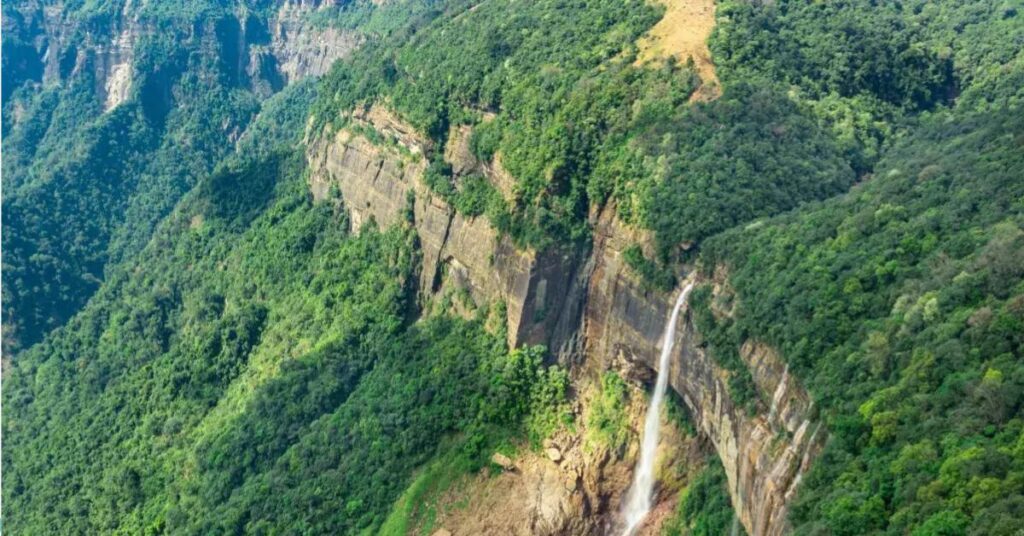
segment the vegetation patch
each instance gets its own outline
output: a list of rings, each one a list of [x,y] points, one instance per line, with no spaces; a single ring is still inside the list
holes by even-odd
[[[633,245],[623,251],[623,258],[627,265],[638,274],[639,274],[644,285],[664,292],[668,292],[675,288],[676,283],[676,279],[671,270],[646,257],[639,245]]]
[[[630,435],[628,417],[628,407],[630,396],[629,387],[615,371],[607,371],[602,375],[598,393],[595,398],[591,401],[586,418],[586,427],[585,442],[591,447],[603,447],[613,451],[621,449],[626,445]]]
[[[715,24],[715,0],[661,0],[665,10],[664,15],[638,42],[639,51],[636,62],[642,63],[658,58],[674,57],[685,63],[692,60],[704,86],[716,86],[718,82],[707,43]],[[701,92],[704,97],[714,97],[713,91]]]
[[[709,271],[721,262],[729,266],[731,283],[740,297],[730,330],[774,345],[817,400],[830,434],[828,446],[803,483],[792,517],[798,533],[866,534],[875,531],[966,534],[1010,534],[1016,529],[1024,499],[1019,483],[1024,470],[1022,410],[1024,338],[1024,155],[1020,148],[1024,127],[1020,114],[981,115],[957,119],[939,113],[881,160],[875,177],[841,198],[770,220],[757,228],[733,230],[706,244],[702,257]]]
[[[702,335],[702,343],[713,360],[721,367],[729,372],[728,383],[729,393],[737,405],[745,406],[748,412],[752,414],[758,409],[758,404],[761,400],[759,391],[754,383],[752,375],[741,357],[739,350],[743,343],[743,335],[735,321],[728,317],[719,318],[711,311],[712,287],[706,284],[698,287],[692,292],[689,302],[697,332]]]
[[[673,517],[666,521],[661,533],[667,536],[720,536],[728,534],[739,536],[747,534],[734,512],[728,490],[728,484],[724,469],[717,457],[708,457],[705,467],[687,487],[683,492]]]

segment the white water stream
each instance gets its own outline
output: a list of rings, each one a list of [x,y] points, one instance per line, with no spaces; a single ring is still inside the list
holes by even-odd
[[[622,536],[630,536],[644,519],[650,510],[655,479],[654,475],[656,451],[659,440],[660,410],[667,388],[671,354],[673,349],[677,321],[680,312],[694,284],[689,282],[683,289],[679,295],[664,331],[657,378],[653,395],[647,412],[641,445],[640,456],[634,471],[634,480],[623,504],[623,516],[626,526]]]

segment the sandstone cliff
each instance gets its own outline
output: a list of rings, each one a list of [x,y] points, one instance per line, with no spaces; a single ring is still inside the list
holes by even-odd
[[[375,129],[389,142],[375,144],[351,128],[341,129],[333,136],[313,142],[310,151],[311,187],[315,198],[322,199],[336,186],[357,228],[372,218],[383,227],[410,219],[418,233],[424,260],[419,288],[425,299],[459,289],[467,291],[476,306],[502,300],[506,305],[510,345],[547,344],[554,349],[571,337],[566,333],[569,316],[563,314],[569,305],[574,279],[576,253],[555,250],[540,252],[517,249],[509,238],[500,235],[484,217],[468,218],[456,213],[444,200],[432,194],[422,179],[429,142],[381,107],[375,106],[353,117],[355,124]]]
[[[626,410],[631,439],[627,448],[618,448],[589,440],[587,412],[598,393],[593,383],[577,382],[579,390],[574,428],[560,430],[538,451],[522,450],[508,464],[507,469],[496,475],[487,472],[466,477],[438,499],[436,525],[453,536],[492,534],[530,536],[600,534],[615,534],[620,504],[631,483],[632,471],[638,452],[637,434],[642,428],[646,410],[646,395],[640,388],[632,389]],[[659,490],[663,499],[634,536],[653,536],[661,533],[662,526],[675,510],[679,491],[691,482],[703,468],[709,448],[706,441],[689,435],[670,422],[664,422],[663,437],[658,453]]]
[[[384,227],[406,221],[415,227],[421,242],[424,265],[419,284],[424,303],[448,292],[464,290],[476,306],[503,300],[506,304],[510,345],[545,343],[573,373],[578,391],[584,392],[604,369],[625,369],[628,377],[649,378],[659,353],[661,334],[675,296],[646,288],[623,261],[623,251],[632,244],[649,244],[649,237],[620,223],[612,206],[592,215],[594,238],[590,252],[520,250],[482,218],[466,218],[435,195],[421,180],[431,143],[380,105],[353,112],[348,127],[311,141],[308,156],[314,198],[329,198],[335,188],[357,227],[372,219]],[[751,340],[740,351],[764,402],[753,414],[734,402],[728,387],[729,373],[710,358],[688,314],[678,332],[669,383],[685,402],[697,426],[726,469],[733,505],[747,532],[754,536],[785,534],[787,509],[800,481],[824,443],[826,433],[812,418],[812,401],[770,347]],[[522,462],[535,469],[519,477],[548,492],[561,514],[531,512],[543,520],[545,533],[603,533],[613,522],[615,497],[608,492],[608,487],[626,488],[628,476],[612,477],[606,472],[610,459],[574,453],[578,439],[563,436],[561,448],[575,462],[561,465],[560,474],[544,464],[534,465],[529,455]],[[457,127],[449,138],[445,153],[457,174],[471,169],[481,171],[507,195],[512,195],[508,177],[500,168],[500,162],[476,163],[461,144],[469,137],[468,127]],[[727,278],[722,270],[714,279],[696,282],[713,286],[715,295],[729,292]],[[567,521],[584,514],[599,520],[584,526]],[[658,495],[660,507],[673,499],[669,492]],[[459,523],[482,528],[477,521],[465,517]],[[585,486],[585,475],[604,484]],[[378,142],[371,142],[363,132],[375,131]],[[509,482],[509,489],[518,489],[522,481]]]
[[[702,346],[700,336],[688,314],[677,333],[670,380],[671,387],[682,396],[699,428],[712,442],[726,470],[734,507],[747,532],[754,536],[784,534],[787,530],[786,515],[789,503],[802,477],[822,447],[826,433],[812,418],[810,395],[787,372],[783,362],[770,347],[751,341],[744,344],[739,353],[751,372],[763,400],[770,400],[770,406],[753,415],[733,401],[728,388],[729,373],[714,362]],[[656,368],[662,328],[674,302],[674,296],[645,289],[622,261],[622,249],[645,238],[621,224],[609,207],[600,214],[595,229],[595,265],[587,295],[588,299],[584,317],[585,349],[589,367],[602,368],[613,366],[616,359],[639,363]],[[698,284],[712,284],[716,295],[727,291],[727,280],[721,270],[712,281],[697,280]]]
[[[361,43],[361,38],[356,33],[327,26],[318,26],[307,22],[307,14],[323,6],[313,2],[288,2],[283,5],[271,22],[271,41],[270,50],[278,65],[279,70],[287,83],[308,76],[318,76],[327,73],[334,61],[350,54]]]
[[[26,2],[12,9],[12,17],[5,16],[4,31],[15,35],[25,46],[5,51],[19,56],[8,61],[14,71],[10,79],[19,83],[26,79],[46,86],[83,78],[92,82],[95,96],[107,112],[129,98],[143,75],[161,74],[166,79],[171,74],[149,72],[155,65],[137,72],[136,62],[141,43],[158,40],[171,35],[187,49],[194,49],[222,64],[224,70],[236,85],[249,88],[264,98],[299,78],[324,74],[336,60],[349,54],[363,41],[356,32],[310,23],[310,15],[335,4],[330,0],[288,0],[269,16],[256,15],[241,8],[224,16],[191,21],[185,15],[179,19],[160,19],[147,12],[145,5],[126,1],[119,12],[102,16],[78,17],[63,5]],[[145,91],[152,93],[154,88],[146,86]]]

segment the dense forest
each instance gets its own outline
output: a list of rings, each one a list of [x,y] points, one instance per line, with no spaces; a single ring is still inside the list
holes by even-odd
[[[442,315],[412,325],[416,239],[407,229],[365,229],[356,237],[350,235],[346,216],[333,202],[311,203],[297,155],[270,151],[258,160],[230,159],[196,187],[134,261],[123,266],[66,328],[16,358],[20,370],[3,387],[9,404],[30,410],[8,420],[5,462],[14,468],[5,483],[11,511],[36,512],[31,516],[13,516],[9,528],[52,527],[63,533],[148,532],[218,533],[292,531],[349,532],[380,524],[411,469],[428,457],[443,434],[464,431],[464,439],[451,447],[473,465],[486,462],[485,451],[520,426],[551,426],[542,414],[556,410],[567,386],[563,372],[541,368],[540,349],[506,350],[503,334],[484,331],[485,316],[469,320]],[[36,511],[30,505],[40,500],[65,507]],[[313,518],[303,513],[309,508],[322,512]]]
[[[602,464],[633,459],[638,436],[627,410],[648,383],[644,374],[596,369],[584,340],[570,357],[539,344],[516,344],[508,299],[474,300],[476,288],[424,288],[425,251],[412,183],[402,188],[405,216],[392,224],[357,218],[337,188],[321,198],[311,192],[313,147],[344,131],[402,155],[402,166],[421,170],[429,202],[455,215],[488,225],[514,249],[538,258],[557,250],[574,281],[591,276],[601,211],[609,209],[633,239],[620,253],[643,301],[672,295],[683,276],[699,279],[686,314],[746,415],[769,415],[772,395],[758,390],[740,350],[748,340],[771,345],[810,397],[828,439],[791,500],[785,530],[798,534],[1013,535],[1024,518],[1024,7],[1020,0],[715,2],[707,45],[717,78],[710,81],[692,58],[669,56],[641,61],[644,35],[683,0],[410,0],[314,2],[192,0],[184,4],[20,0],[3,4],[3,526],[11,534],[406,534],[433,530],[433,505],[475,477],[513,472],[501,459],[550,456],[551,438],[582,434],[584,450],[608,454]],[[666,418],[702,449],[661,493],[661,533],[683,536],[742,532],[737,485],[681,398]],[[373,106],[385,107],[425,141],[420,155],[375,130],[363,118]],[[468,132],[471,171],[452,165],[453,132]],[[288,80],[282,72],[325,59],[324,71]],[[117,94],[117,53],[129,56],[127,90]],[[590,513],[615,516],[606,494]],[[323,51],[330,37],[347,48],[335,58]],[[450,262],[434,278],[456,277],[459,265]],[[499,167],[512,184],[491,180]]]
[[[1001,534],[1015,531],[1023,512],[1024,430],[1020,415],[1024,378],[1020,356],[1024,349],[1024,236],[1021,227],[1023,214],[1024,124],[1020,116],[996,116],[984,113],[961,119],[941,118],[921,128],[882,157],[873,176],[844,197],[747,228],[730,231],[709,241],[701,254],[707,270],[723,263],[730,271],[741,311],[735,320],[717,325],[713,315],[702,315],[723,360],[738,341],[751,337],[772,342],[782,350],[794,373],[805,379],[820,402],[833,438],[821,463],[802,489],[796,521],[805,522],[807,534],[825,527],[833,534],[863,534],[882,529],[901,533],[918,526],[928,527],[926,534]]]
[[[13,351],[39,341],[45,333],[67,321],[100,286],[107,266],[140,251],[159,222],[192,186],[232,150],[230,133],[243,130],[260,107],[253,92],[234,84],[221,59],[222,48],[188,39],[187,30],[194,22],[225,15],[211,12],[214,3],[202,10],[144,14],[160,32],[144,35],[135,48],[137,80],[133,81],[129,100],[106,113],[100,95],[99,65],[90,64],[76,70],[76,51],[72,45],[60,62],[60,74],[66,83],[40,85],[42,66],[24,71],[15,67],[19,62],[30,63],[31,35],[21,36],[6,30],[3,43],[5,112],[3,125],[4,245],[4,300],[5,346]],[[90,33],[111,24],[113,5],[100,6],[65,6],[62,20],[69,41],[86,40]],[[8,2],[3,8],[4,23],[22,18],[23,27],[41,23],[28,14],[34,6]]]

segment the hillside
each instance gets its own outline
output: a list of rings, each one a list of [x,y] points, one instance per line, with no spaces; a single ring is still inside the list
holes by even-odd
[[[3,525],[14,534],[620,534],[656,376],[669,387],[656,450],[652,506],[634,534],[1013,535],[1024,516],[1024,5],[1018,0],[869,2],[641,0],[307,0],[44,2],[21,0],[3,5]],[[663,334],[681,288],[693,284],[676,329]],[[658,356],[669,339],[675,344],[663,371]]]

